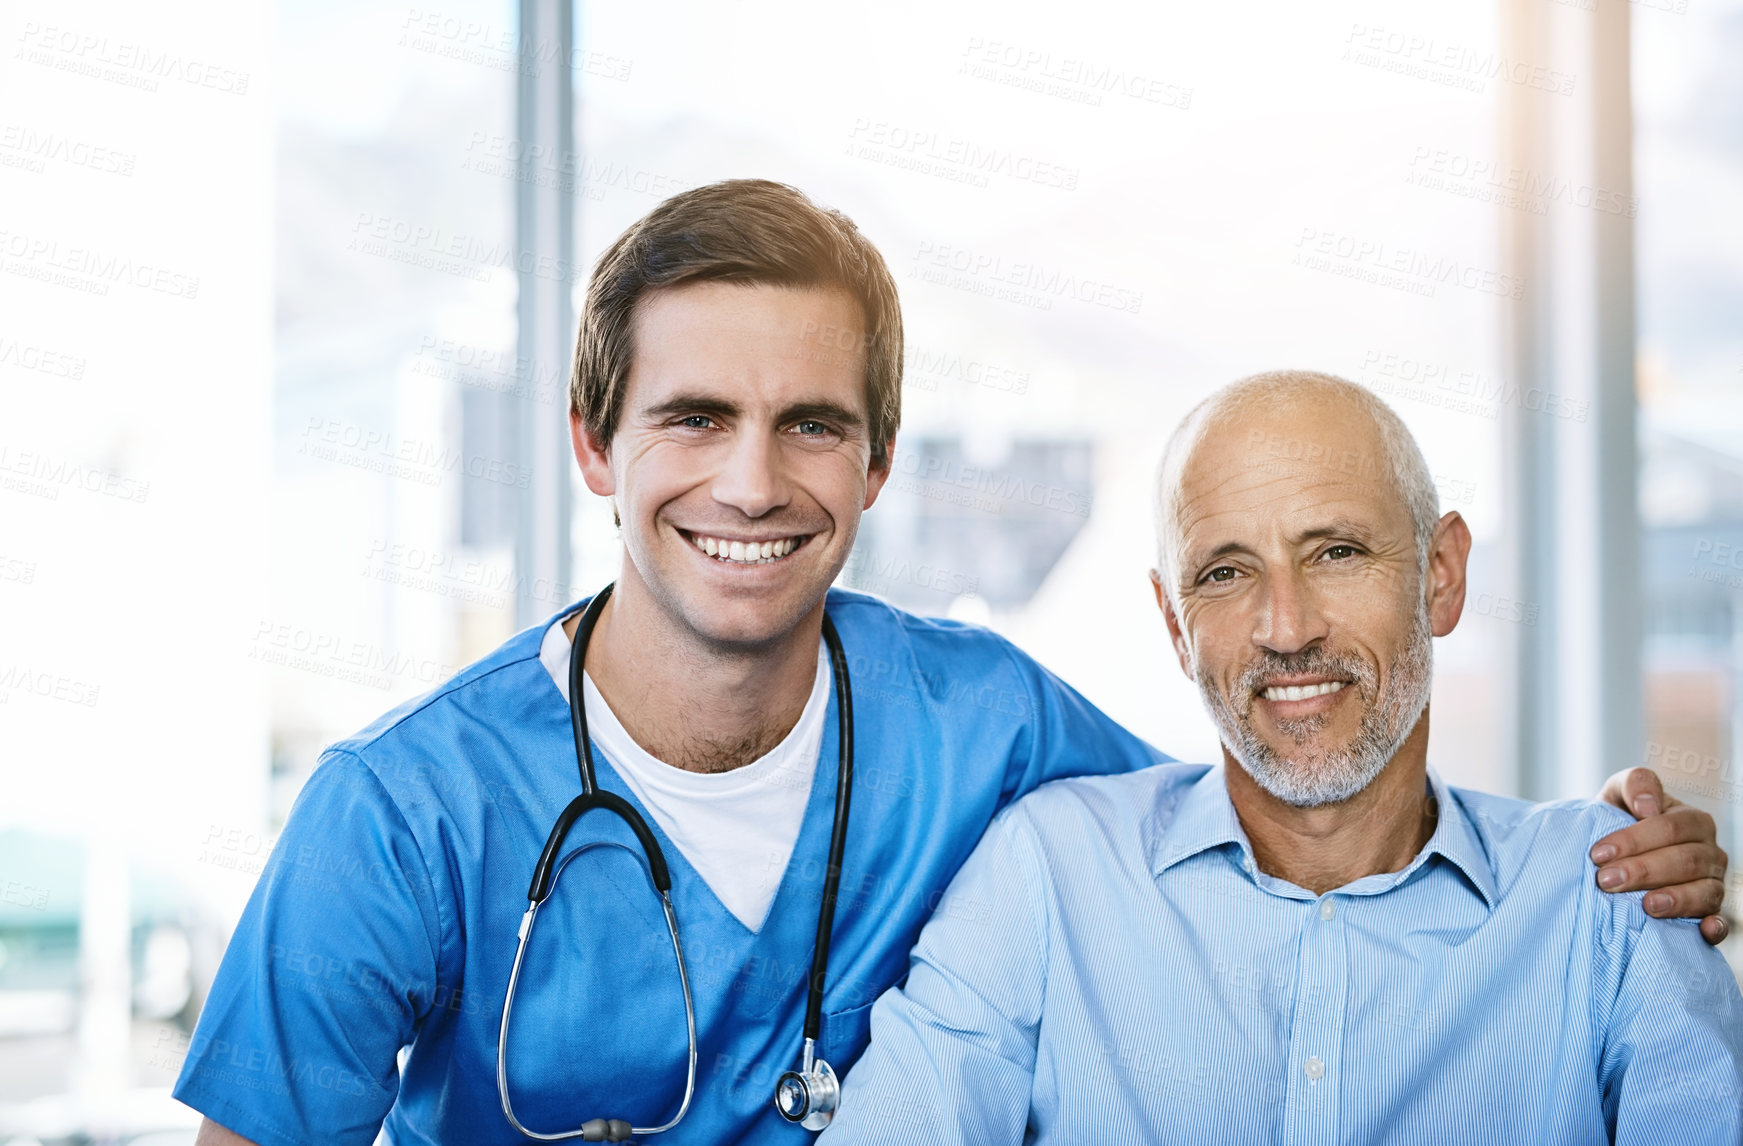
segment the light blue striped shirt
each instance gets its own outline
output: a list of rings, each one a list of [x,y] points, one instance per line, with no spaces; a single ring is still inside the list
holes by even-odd
[[[872,1009],[870,1048],[847,1077],[839,1115],[820,1143],[1443,1143],[1743,1142],[1743,1000],[1728,966],[1688,922],[1647,918],[1639,896],[1599,892],[1586,854],[1592,842],[1631,821],[1618,809],[1582,802],[1536,805],[1446,786],[1430,773],[1439,819],[1428,844],[1404,871],[1366,877],[1321,896],[1258,872],[1218,768],[1166,764],[1127,775],[1066,780],[1041,787],[998,817],[920,936],[905,986],[890,989]]]

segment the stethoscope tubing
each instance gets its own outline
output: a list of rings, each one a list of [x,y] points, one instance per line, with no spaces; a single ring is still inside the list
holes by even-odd
[[[569,670],[569,698],[581,791],[561,813],[536,864],[507,987],[498,1038],[497,1083],[504,1116],[517,1131],[539,1141],[556,1141],[584,1136],[587,1128],[549,1134],[526,1129],[513,1112],[508,1090],[507,1041],[512,1005],[519,975],[537,913],[568,860],[556,862],[570,828],[588,811],[604,809],[623,819],[636,835],[648,862],[648,874],[662,904],[678,968],[685,1007],[688,1042],[687,1078],[683,1100],[674,1117],[658,1127],[629,1127],[630,1136],[659,1134],[679,1124],[693,1101],[698,1055],[694,1006],[675,913],[670,900],[670,872],[657,840],[641,815],[625,799],[597,786],[585,711],[583,682],[586,648],[615,584],[604,587],[585,608],[572,643]],[[810,1070],[813,1050],[820,1033],[823,996],[851,803],[854,728],[850,679],[846,657],[833,622],[825,612],[821,626],[833,673],[838,712],[838,779],[835,813],[814,946],[803,1032],[806,1071]]]

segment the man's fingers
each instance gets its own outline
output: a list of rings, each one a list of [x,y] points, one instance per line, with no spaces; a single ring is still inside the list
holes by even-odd
[[[1607,780],[1600,794],[1600,799],[1619,807],[1640,819],[1656,815],[1671,805],[1667,802],[1661,781],[1655,772],[1646,767],[1634,767],[1617,772]]]
[[[1594,863],[1604,864],[1679,844],[1710,843],[1716,840],[1716,824],[1711,816],[1698,808],[1679,806],[1607,835],[1593,845],[1590,854]]]
[[[1723,883],[1715,879],[1702,879],[1687,883],[1665,887],[1649,892],[1643,897],[1642,906],[1648,915],[1658,918],[1700,918],[1717,913],[1723,901]]]
[[[1727,857],[1723,850],[1706,843],[1686,843],[1664,847],[1601,867],[1597,876],[1599,886],[1607,891],[1620,892],[1640,890],[1669,889],[1699,881],[1713,881],[1718,884],[1721,899]],[[1717,910],[1718,898],[1713,905],[1697,912],[1676,914],[1702,916]]]
[[[1729,935],[1729,925],[1722,915],[1711,915],[1701,919],[1700,930],[1702,935],[1709,945],[1717,946]]]

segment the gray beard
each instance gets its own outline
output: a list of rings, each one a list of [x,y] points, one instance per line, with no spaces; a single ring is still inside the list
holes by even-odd
[[[1238,712],[1201,666],[1194,672],[1199,690],[1226,749],[1260,788],[1287,805],[1306,808],[1345,802],[1367,787],[1384,769],[1416,725],[1429,699],[1432,675],[1432,638],[1426,605],[1419,605],[1405,644],[1392,665],[1384,696],[1380,695],[1376,670],[1360,657],[1315,648],[1295,655],[1266,654],[1243,672],[1233,691],[1245,701]],[[1312,674],[1351,679],[1364,705],[1363,719],[1355,736],[1345,745],[1325,748],[1312,743],[1327,721],[1324,715],[1279,722],[1277,728],[1293,741],[1298,751],[1283,757],[1259,736],[1251,723],[1256,687],[1266,678],[1281,674]]]

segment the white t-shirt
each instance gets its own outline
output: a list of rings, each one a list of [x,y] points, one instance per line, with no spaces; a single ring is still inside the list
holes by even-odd
[[[753,932],[759,930],[776,893],[799,834],[818,761],[832,676],[821,639],[814,683],[798,722],[778,746],[752,763],[724,773],[693,773],[667,764],[651,756],[632,739],[602,697],[589,674],[584,674],[584,701],[590,737],[727,909]],[[546,630],[539,657],[567,703],[571,644],[560,621]]]

